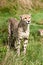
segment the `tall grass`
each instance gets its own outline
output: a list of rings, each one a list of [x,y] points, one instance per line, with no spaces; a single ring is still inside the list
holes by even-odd
[[[13,53],[14,55],[12,57],[10,56],[7,61],[8,62],[8,65],[9,65],[9,62],[14,65],[43,65],[43,41],[41,41],[42,38],[40,37],[40,35],[38,35],[38,33],[37,33],[38,29],[43,29],[43,26],[42,25],[41,26],[37,24],[37,25],[32,25],[30,26],[30,37],[29,37],[29,42],[27,47],[27,53],[26,56],[23,56],[22,53],[21,56],[18,58],[17,56],[16,59],[13,60],[13,58],[12,57],[15,55],[15,53]],[[7,41],[6,41],[8,36],[8,29],[7,28],[8,28],[8,22],[7,21],[9,17],[11,17],[11,16],[17,18],[18,20],[20,19],[19,14],[17,14],[12,16],[12,14],[6,13],[5,14],[1,14],[1,16],[0,16],[0,45],[1,47],[0,48],[1,53],[0,53],[0,61],[2,61],[3,58],[4,58],[7,50],[6,50],[7,48],[6,47],[3,47],[3,43],[6,43]],[[41,20],[41,19],[43,19],[43,15],[42,15],[43,13],[37,12],[37,13],[30,12],[32,13],[32,22],[31,23],[33,23],[33,24]],[[9,59],[11,59],[12,58],[12,60],[9,61]],[[5,65],[7,65],[6,63]],[[13,60],[13,61],[12,60]]]
[[[32,24],[35,24],[35,25],[32,25],[30,26],[30,37],[29,37],[29,41],[27,46],[27,53],[26,53],[26,56],[23,55],[23,54],[20,55],[20,57],[17,57],[16,53],[12,50],[13,51],[13,55],[11,54],[8,58],[6,62],[5,65],[9,65],[10,64],[10,65],[43,65],[43,37],[41,37],[40,35],[38,35],[38,32],[37,32],[39,29],[43,29],[43,25],[39,25],[40,21],[43,20],[43,10],[40,9],[40,10],[36,10],[34,8],[32,10],[26,9],[25,10],[22,8],[19,9],[19,7],[20,5],[19,5],[16,3],[16,5],[15,6],[13,5],[14,3],[13,4],[10,2],[10,0],[8,0],[9,3],[7,3],[6,7],[3,6],[2,8],[0,8],[0,61],[4,60],[7,50],[6,46],[3,45],[6,44],[8,40],[8,20],[10,17],[13,17],[16,18],[19,21],[20,20],[20,16],[21,14],[25,14],[25,13],[28,14],[31,13],[32,16],[32,21],[31,22]],[[16,0],[15,1],[16,2]],[[11,6],[12,5],[12,6]],[[36,24],[37,24],[37,25]],[[9,52],[10,53],[10,52]],[[16,55],[16,56],[15,55]]]

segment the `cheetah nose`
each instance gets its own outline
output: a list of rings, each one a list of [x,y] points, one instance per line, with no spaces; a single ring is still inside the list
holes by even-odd
[[[28,22],[30,22],[29,20]]]

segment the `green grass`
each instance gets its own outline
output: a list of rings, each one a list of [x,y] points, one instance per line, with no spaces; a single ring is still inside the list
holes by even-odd
[[[10,64],[10,65],[43,65],[43,41],[42,40],[43,38],[42,37],[40,37],[40,35],[37,35],[37,31],[38,31],[38,29],[43,29],[43,25],[38,25],[37,22],[41,21],[43,19],[43,12],[30,12],[32,14],[32,22],[31,23],[36,25],[32,25],[30,26],[30,37],[29,37],[29,42],[27,47],[27,53],[25,57],[23,54],[20,55],[20,57],[17,57],[16,53],[13,50],[12,51],[10,50],[10,52],[9,53],[12,52],[9,57],[7,58],[5,65],[9,65]],[[5,61],[3,60],[5,58],[6,52],[7,51],[7,48],[2,44],[7,42],[7,37],[8,37],[8,29],[7,28],[8,28],[8,22],[7,21],[9,17],[15,17],[16,19],[19,20],[20,18],[19,16],[20,16],[20,13],[23,14],[22,12],[18,12],[18,13],[16,13],[16,14],[14,13],[14,14],[10,14],[10,13],[0,13],[0,61]],[[25,13],[25,12],[24,12]],[[27,13],[27,12],[26,12]],[[15,14],[15,15],[14,15]],[[37,25],[36,24],[37,24]],[[15,56],[16,55],[16,56]]]
[[[42,19],[43,21],[43,12],[36,12],[32,14],[32,21],[35,23],[37,23],[41,21]]]

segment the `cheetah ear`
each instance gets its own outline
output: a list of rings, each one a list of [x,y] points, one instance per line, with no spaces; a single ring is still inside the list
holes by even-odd
[[[21,14],[20,17],[21,21],[23,18],[23,16]]]
[[[20,15],[21,20],[22,19],[22,15]]]
[[[31,18],[31,14],[29,14],[30,16]]]

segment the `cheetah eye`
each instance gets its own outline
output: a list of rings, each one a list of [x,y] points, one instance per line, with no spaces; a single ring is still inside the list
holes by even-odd
[[[29,16],[29,18],[30,18],[30,17]]]
[[[25,19],[27,19],[26,16]]]

